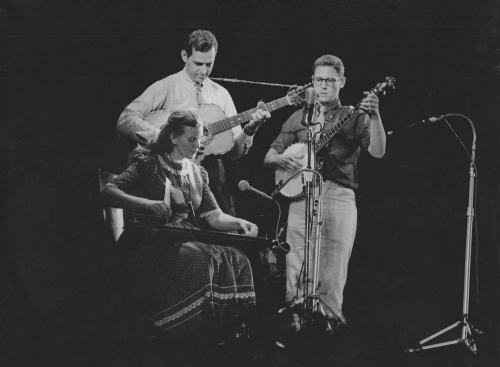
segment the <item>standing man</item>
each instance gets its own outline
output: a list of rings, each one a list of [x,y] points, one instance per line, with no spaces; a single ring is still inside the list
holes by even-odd
[[[160,130],[143,119],[152,112],[163,110],[169,112],[180,109],[194,111],[198,110],[203,104],[213,104],[219,107],[228,118],[237,114],[235,106],[229,93],[225,88],[208,78],[213,68],[218,48],[217,40],[211,32],[204,30],[198,30],[189,34],[185,39],[181,57],[185,64],[183,70],[158,81],[146,89],[143,94],[128,105],[119,117],[117,128],[118,133],[130,141],[144,143]],[[224,166],[221,159],[209,155],[202,161],[202,165],[208,170],[210,187],[219,205],[225,213],[235,216],[233,200],[227,184]],[[247,153],[253,142],[253,136],[258,128],[271,114],[259,108],[252,116],[252,120],[243,129],[238,125],[232,129],[234,144],[230,151],[223,156],[227,159],[235,160]]]
[[[342,312],[343,290],[346,283],[348,264],[355,237],[357,222],[357,212],[354,190],[358,187],[357,176],[357,160],[361,149],[367,150],[373,157],[380,158],[385,154],[386,143],[384,130],[379,112],[379,101],[374,93],[365,92],[366,96],[361,104],[361,110],[340,130],[318,154],[325,161],[321,170],[324,182],[321,199],[323,208],[323,222],[321,230],[321,249],[319,277],[319,294],[327,317],[345,323],[345,319]],[[324,131],[328,131],[340,119],[349,112],[350,107],[342,107],[339,98],[339,90],[345,86],[344,65],[340,59],[331,55],[323,55],[313,63],[313,80],[319,104],[316,120]],[[287,289],[286,300],[290,303],[303,296],[303,284],[299,279],[304,261],[305,200],[291,202],[289,211],[287,231],[287,241],[292,249],[286,256]],[[292,172],[302,167],[298,158],[292,155],[283,153],[289,145],[307,140],[307,128],[301,124],[302,110],[298,110],[285,122],[279,135],[273,143],[264,160],[265,166]]]

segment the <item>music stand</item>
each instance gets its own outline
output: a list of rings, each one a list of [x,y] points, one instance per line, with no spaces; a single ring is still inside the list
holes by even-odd
[[[466,243],[464,278],[463,305],[462,320],[458,321],[442,330],[420,341],[415,348],[408,348],[405,352],[410,353],[428,349],[461,343],[463,343],[474,353],[478,353],[473,339],[468,317],[469,307],[470,279],[471,256],[472,242],[472,236],[474,209],[475,168],[476,133],[472,121],[464,115],[453,113],[441,116],[437,119],[445,118],[447,116],[459,116],[468,120],[472,128],[473,136],[472,149],[470,157],[471,159],[469,173],[469,188],[468,201]],[[422,345],[427,342],[452,329],[462,325],[461,338],[445,342],[428,345]]]

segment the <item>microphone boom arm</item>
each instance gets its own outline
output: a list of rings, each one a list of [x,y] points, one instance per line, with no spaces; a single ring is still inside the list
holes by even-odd
[[[276,188],[270,196],[273,198],[289,183],[292,179],[300,173],[305,172],[309,172],[313,174],[315,174],[320,178],[320,182],[322,182],[321,177],[322,179],[322,175],[318,172],[314,170],[308,168],[304,168],[299,170],[294,173],[287,179]],[[321,187],[320,185],[319,194],[321,194]]]

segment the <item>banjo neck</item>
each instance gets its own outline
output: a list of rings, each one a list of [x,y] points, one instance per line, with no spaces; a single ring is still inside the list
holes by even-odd
[[[316,144],[315,153],[316,153],[328,143],[350,120],[359,110],[361,108],[361,104],[363,100],[361,100],[356,106],[351,108],[350,111],[334,124],[334,126],[326,132],[321,135]],[[388,76],[383,83],[379,83],[376,87],[369,91],[377,96],[381,92],[385,93],[385,89],[388,87],[394,88],[395,78]]]
[[[360,109],[360,102],[354,107],[350,109],[350,111],[334,124],[334,126],[326,132],[322,134],[316,143],[315,150],[315,154],[328,143],[349,121]]]

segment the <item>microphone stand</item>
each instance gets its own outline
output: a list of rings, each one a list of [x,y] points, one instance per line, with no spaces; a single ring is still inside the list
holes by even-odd
[[[305,209],[304,258],[305,263],[304,268],[304,295],[298,300],[294,304],[298,303],[304,300],[304,315],[313,318],[316,313],[319,312],[326,317],[325,313],[321,305],[321,301],[334,313],[328,304],[324,302],[318,292],[319,284],[319,271],[321,251],[320,246],[322,219],[322,207],[321,198],[323,181],[322,176],[316,169],[317,167],[315,153],[316,142],[313,131],[316,124],[308,125],[307,138],[308,153],[307,168],[302,170],[304,191],[306,196]],[[311,235],[313,231],[314,218],[316,218],[315,235],[313,247],[314,253],[311,260]],[[311,264],[313,268],[312,277],[312,290],[309,289],[311,269]],[[328,330],[332,331],[329,323],[327,321],[326,325]],[[313,180],[313,175],[316,175],[317,186]],[[313,116],[317,115],[315,107]]]
[[[464,276],[463,305],[462,319],[440,331],[420,341],[415,348],[409,348],[405,351],[408,353],[460,343],[464,343],[473,353],[477,353],[477,348],[473,339],[468,317],[469,307],[470,281],[471,254],[472,244],[472,236],[474,209],[475,168],[476,131],[472,122],[468,117],[463,115],[454,113],[440,116],[441,119],[447,116],[459,116],[464,118],[469,121],[472,129],[473,135],[472,149],[470,157],[471,159],[469,173],[469,189],[468,200],[467,221],[466,244]],[[428,345],[422,345],[427,342],[452,329],[458,326],[462,326],[461,338],[445,342]]]
[[[307,162],[307,167],[296,172],[281,185],[275,191],[271,196],[276,194],[292,179],[301,172],[302,178],[303,192],[305,196],[304,248],[304,258],[303,289],[302,296],[290,306],[303,302],[304,312],[304,316],[311,316],[320,310],[325,315],[320,303],[321,299],[318,293],[319,279],[320,249],[320,241],[322,221],[321,197],[323,180],[321,174],[316,170],[315,147],[316,143],[313,130],[316,124],[307,124],[307,147],[308,151]],[[312,245],[312,234],[315,233],[314,243]],[[311,244],[314,249],[314,253],[311,257]],[[313,232],[314,221],[316,217],[315,230]],[[316,117],[316,107],[312,115]],[[326,327],[330,328],[329,323]]]
[[[304,289],[306,297],[309,295],[309,286],[310,264],[310,251],[311,225],[312,221],[311,212],[311,204],[314,199],[312,196],[314,191],[313,179],[313,175],[311,171],[303,171],[302,178],[303,191],[305,194],[305,224],[304,241],[305,251],[304,258],[305,262],[304,271]],[[307,143],[308,151],[307,168],[312,171],[312,167],[314,158],[314,139],[312,130],[314,125],[312,126],[308,126],[307,135]],[[309,305],[305,303],[307,309]]]

